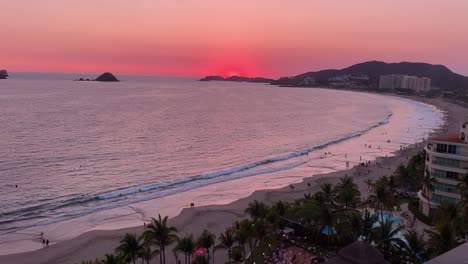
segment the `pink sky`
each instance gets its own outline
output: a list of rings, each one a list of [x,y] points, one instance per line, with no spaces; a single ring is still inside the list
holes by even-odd
[[[250,76],[278,77],[327,68],[342,68],[358,62],[369,60],[381,60],[389,62],[414,61],[446,65],[455,72],[468,75],[468,0],[441,1],[437,0],[332,0],[323,1],[301,0],[135,0],[0,0],[0,23],[2,30],[0,37],[0,67],[13,71],[66,72],[99,73],[103,71],[125,74],[142,74],[192,76],[203,76],[209,74],[238,74]]]

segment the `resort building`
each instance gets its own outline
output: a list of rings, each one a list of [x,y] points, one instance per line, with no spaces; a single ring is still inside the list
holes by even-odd
[[[390,75],[381,75],[379,82],[379,89],[409,89],[415,92],[420,93],[429,91],[431,86],[431,79],[426,77],[421,77],[412,76],[397,74]]]
[[[434,183],[434,190],[424,189],[417,194],[420,200],[420,211],[428,216],[431,208],[435,208],[443,201],[456,202],[460,199],[460,195],[457,189],[457,185],[462,177],[468,172],[468,122],[465,122],[458,133],[453,133],[431,138],[425,148],[426,154],[426,172],[436,179],[436,183]]]

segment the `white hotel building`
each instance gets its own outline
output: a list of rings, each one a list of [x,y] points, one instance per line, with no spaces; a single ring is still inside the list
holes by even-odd
[[[412,90],[418,93],[425,92],[429,91],[431,87],[431,79],[426,77],[421,77],[411,76],[399,74],[394,74],[390,75],[381,75],[379,82],[379,89],[407,89]]]
[[[443,201],[447,201],[456,203],[460,198],[459,190],[456,188],[459,181],[468,171],[468,122],[465,122],[458,133],[453,133],[431,138],[425,148],[426,154],[426,173],[430,173],[436,180],[433,191],[427,190],[421,190],[418,194],[420,201],[420,211],[429,216],[430,208],[435,208]]]

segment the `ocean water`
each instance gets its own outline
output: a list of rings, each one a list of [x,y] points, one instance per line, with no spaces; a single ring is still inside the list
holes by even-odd
[[[247,195],[257,189],[280,187],[312,175],[346,168],[346,161],[353,165],[364,160],[372,160],[379,156],[390,155],[400,147],[416,142],[425,137],[442,122],[442,113],[433,107],[400,98],[371,94],[321,89],[282,88],[263,84],[220,82],[200,82],[190,79],[137,77],[124,77],[121,83],[73,82],[70,75],[47,75],[17,74],[17,78],[0,81],[0,198],[0,254],[34,249],[40,247],[36,236],[43,231],[56,243],[89,230],[105,228],[104,223],[120,221],[129,225],[144,221],[155,215],[154,201],[158,201],[160,211],[173,216],[191,201],[201,204],[229,202]],[[182,194],[191,200],[167,199]],[[27,243],[27,250],[16,243]],[[146,204],[152,202],[151,213]]]

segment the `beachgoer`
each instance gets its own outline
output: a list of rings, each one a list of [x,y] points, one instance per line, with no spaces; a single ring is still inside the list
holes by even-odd
[[[46,246],[50,245],[49,244],[49,240],[47,238],[46,242]]]
[[[40,233],[40,237],[42,240],[43,236],[43,232]]]
[[[44,248],[46,243],[45,239],[42,239],[42,244]]]
[[[194,204],[193,201],[190,205],[191,208],[194,208]]]
[[[307,183],[307,186],[310,187],[312,185],[309,183]]]

